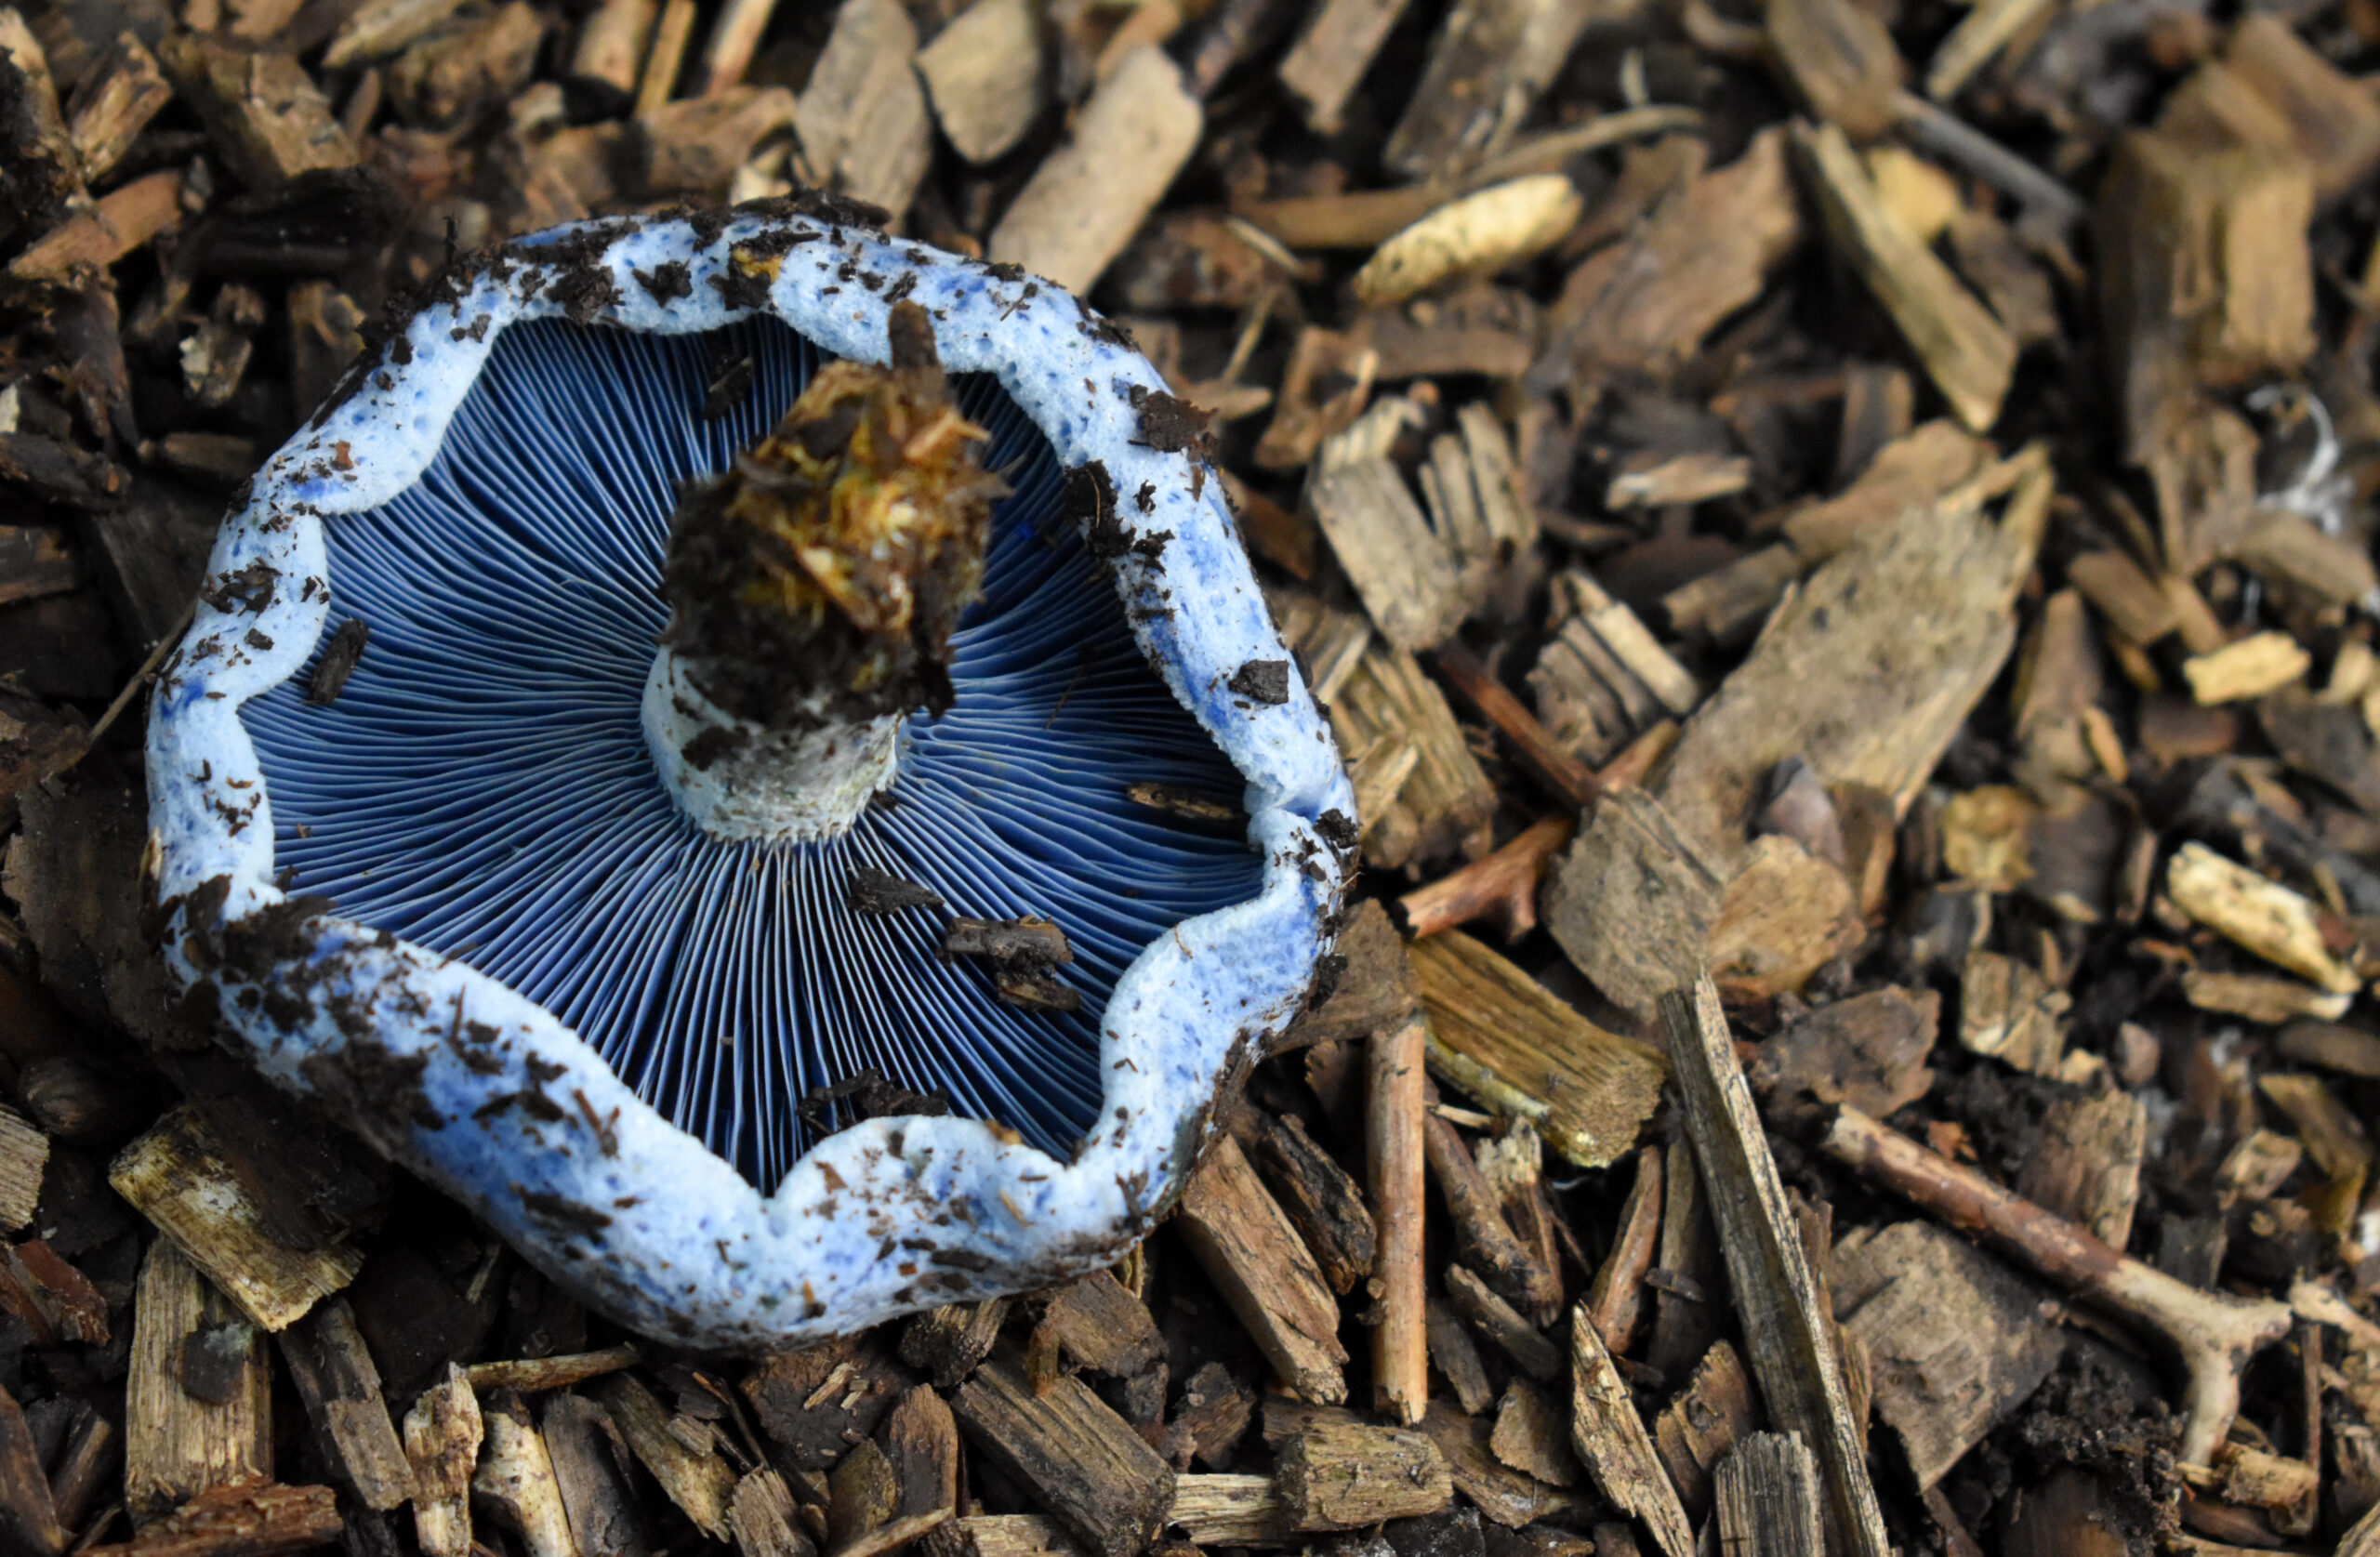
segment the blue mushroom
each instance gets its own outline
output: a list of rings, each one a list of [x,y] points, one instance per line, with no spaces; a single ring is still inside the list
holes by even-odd
[[[1041,1287],[1117,1259],[1182,1188],[1224,1089],[1302,1001],[1345,883],[1354,803],[1326,727],[1272,626],[1188,414],[1122,334],[1051,284],[892,239],[815,199],[711,217],[579,223],[461,264],[256,478],[219,534],[192,628],[157,684],[149,732],[152,880],[167,962],[255,1065],[478,1209],[537,1265],[637,1330],[707,1347],[747,1348],[816,1340],[932,1304]],[[958,458],[947,511],[898,494],[874,537],[822,562],[809,533],[772,540],[725,573],[704,562],[702,513],[826,487],[800,473],[838,401],[898,382],[897,442]],[[796,1104],[868,1072],[949,1107],[837,1124]],[[747,631],[734,603],[815,587],[852,607]],[[1153,788],[1238,806],[1244,837],[1144,802]],[[918,512],[945,512],[950,548],[915,543]],[[886,546],[915,551],[911,572],[883,574]]]

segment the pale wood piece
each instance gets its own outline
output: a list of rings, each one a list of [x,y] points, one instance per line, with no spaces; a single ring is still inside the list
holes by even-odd
[[[505,1389],[525,1393],[567,1387],[636,1365],[641,1356],[635,1344],[625,1343],[594,1352],[562,1354],[550,1357],[484,1362],[470,1365],[466,1371],[473,1389],[485,1392]]]
[[[2199,842],[2185,843],[2167,864],[2166,893],[2179,911],[2252,953],[2334,994],[2353,995],[2362,983],[2354,971],[2333,956],[2323,932],[2321,911],[2308,899],[2222,856]]]
[[[1833,1343],[1831,1316],[1818,1308],[1817,1279],[1810,1269],[1767,1142],[1734,1053],[1733,1041],[1715,989],[1706,976],[1661,996],[1659,1013],[1684,1107],[1686,1130],[1712,1188],[1711,1199],[1752,1366],[1774,1424],[1814,1444],[1825,1485],[1830,1542],[1859,1557],[1885,1557],[1890,1549],[1867,1472],[1859,1426],[1851,1414]]]
[[[0,1104],[0,1233],[17,1233],[31,1222],[36,1211],[50,1149],[49,1138],[14,1110]]]
[[[817,1549],[795,1523],[796,1505],[782,1475],[775,1469],[762,1468],[747,1472],[738,1481],[729,1504],[727,1522],[740,1557],[812,1557]]]
[[[2048,8],[2049,0],[1983,0],[1965,14],[1937,47],[1927,68],[1924,86],[1928,97],[1946,103],[2000,50],[2041,18]]]
[[[995,262],[1013,263],[1077,292],[1086,292],[1122,249],[1193,152],[1203,130],[1203,111],[1183,86],[1178,69],[1160,48],[1148,45],[1124,57],[1079,112],[1071,139],[1042,163],[993,231],[987,252]]]
[[[1280,1448],[1274,1478],[1275,1489],[1290,1522],[1300,1531],[1354,1529],[1389,1519],[1433,1513],[1448,1506],[1454,1491],[1447,1462],[1429,1437],[1411,1430],[1316,1420]]]
[[[1348,1356],[1337,1339],[1338,1305],[1311,1251],[1258,1177],[1236,1141],[1227,1135],[1216,1141],[1183,1194],[1177,1217],[1184,1241],[1281,1379],[1303,1398],[1317,1404],[1338,1404],[1347,1395],[1342,1368]]]
[[[968,1516],[954,1522],[965,1557],[1081,1557],[1081,1550],[1055,1520],[1037,1515],[978,1515]],[[1269,1490],[1270,1477],[1233,1477],[1228,1480],[1260,1482]],[[1215,1477],[1183,1477],[1185,1483],[1203,1484],[1223,1479]]]
[[[2317,196],[2327,205],[2353,189],[2380,163],[2380,107],[2360,82],[2339,70],[2306,43],[2283,19],[2260,13],[2243,15],[2228,39],[2221,65],[2282,122],[2289,145],[2313,164]]]
[[[2217,1209],[2228,1209],[2243,1199],[2264,1199],[2274,1195],[2303,1161],[2306,1153],[2302,1141],[2261,1128],[2250,1132],[2233,1144],[2217,1166],[2214,1177]],[[2043,1201],[2044,1209],[2057,1209]]]
[[[417,1540],[427,1557],[467,1557],[473,1546],[469,1503],[473,1469],[486,1432],[477,1398],[461,1369],[449,1362],[445,1378],[420,1393],[403,1423],[404,1446],[414,1481],[414,1524]]]
[[[1859,1229],[1835,1244],[1830,1261],[1835,1305],[1850,1333],[1867,1351],[1875,1380],[1875,1410],[1899,1441],[1920,1489],[1930,1487],[2044,1380],[2064,1352],[2064,1337],[2040,1315],[2048,1295],[1953,1234],[1929,1223],[1902,1221],[1878,1232]]]
[[[1821,1557],[1824,1551],[1817,1468],[1807,1447],[1797,1433],[1754,1433],[1741,1443],[1720,1467],[1716,1480],[1716,1515],[1720,1550],[1729,1557]]]
[[[1657,1452],[1690,1518],[1699,1519],[1711,1508],[1714,1469],[1756,1425],[1760,1415],[1752,1386],[1733,1346],[1724,1339],[1713,1342],[1686,1385],[1654,1421],[1653,1435]]]
[[[633,1375],[612,1375],[598,1392],[629,1448],[690,1520],[713,1539],[728,1539],[727,1512],[737,1477],[689,1418],[675,1417]]]
[[[1962,970],[1959,1039],[1963,1049],[1990,1056],[2018,1069],[2043,1075],[2057,1075],[2067,1038],[2063,1016],[2072,1001],[2028,963],[1997,953],[1970,951]]]
[[[1409,0],[1325,0],[1311,9],[1304,29],[1276,68],[1279,80],[1301,103],[1307,126],[1321,136],[1334,134],[1341,126],[1344,107]]]
[[[1074,1376],[1061,1376],[1038,1395],[1016,1357],[1004,1350],[996,1352],[954,1393],[950,1405],[967,1436],[991,1461],[1027,1488],[1099,1557],[1136,1557],[1153,1539],[1172,1503],[1176,1474],[1119,1417]]]
[[[1573,1447],[1599,1492],[1613,1504],[1644,1522],[1666,1557],[1693,1557],[1694,1544],[1690,1524],[1626,1387],[1583,1306],[1572,1310],[1570,1355],[1573,1385]]]
[[[670,100],[696,19],[696,0],[667,0],[654,30],[652,44],[640,74],[634,112],[641,119],[656,112]]]
[[[1367,831],[1365,860],[1384,868],[1456,853],[1484,853],[1492,838],[1488,828],[1498,798],[1469,746],[1443,691],[1408,652],[1376,640],[1368,643],[1335,695],[1329,698],[1331,725],[1343,753],[1365,753],[1390,738],[1408,740],[1418,755],[1388,816],[1367,819],[1384,830],[1392,827],[1401,812],[1405,825],[1392,846]]]
[[[1815,574],[1769,624],[1752,653],[1687,721],[1659,792],[1678,833],[1729,873],[1745,853],[1744,830],[1778,763],[1798,756],[1829,785],[1863,785],[1883,792],[1903,809],[1927,781],[1968,712],[1988,690],[2016,639],[2012,606],[2037,550],[2053,485],[2046,465],[2031,453],[2015,456],[2015,485],[1999,523],[1954,495],[1860,536]],[[1567,863],[1549,892],[1546,919],[1560,940],[1565,928],[1551,901],[1569,878]],[[1838,717],[1852,706],[1863,710],[1857,721]]]
[[[1664,202],[1624,241],[1599,249],[1573,271],[1548,320],[1549,342],[1531,376],[1532,388],[1584,387],[1639,375],[1660,379],[1685,362],[1712,329],[1758,297],[1769,273],[1801,243],[1804,230],[1780,129],[1760,132],[1737,162],[1697,177],[1683,192]]]
[[[815,183],[886,209],[896,223],[907,208],[932,158],[932,131],[924,93],[912,64],[918,49],[916,27],[898,0],[842,0],[826,46],[801,92],[795,118],[800,155]],[[726,89],[714,76],[706,96]],[[765,18],[770,0],[751,0]],[[723,33],[734,7],[720,23]]]
[[[602,1405],[584,1396],[564,1392],[551,1395],[543,1405],[539,1422],[572,1534],[581,1557],[646,1557],[650,1548],[638,1520],[636,1501],[613,1450],[612,1426]],[[791,1557],[810,1557],[810,1549],[804,1545]],[[732,1504],[729,1524],[741,1534]]]
[[[1389,452],[1402,431],[1423,421],[1423,411],[1409,400],[1392,396],[1377,402],[1352,425],[1323,442],[1311,464],[1301,504],[1328,539],[1378,631],[1389,643],[1405,650],[1426,650],[1448,639],[1480,600],[1486,582],[1483,572],[1469,573],[1450,538],[1440,534],[1415,498]]]
[[[1425,1190],[1424,1106],[1427,1023],[1419,1014],[1373,1033],[1367,1046],[1367,1158],[1378,1237],[1373,1280],[1379,1285],[1382,1319],[1373,1333],[1374,1409],[1408,1426],[1420,1422],[1427,1406],[1427,1278],[1423,1248]]]
[[[2325,992],[2295,979],[2186,970],[2182,977],[2182,991],[2187,1000],[2196,1008],[2267,1025],[2277,1025],[2306,1018],[2333,1022],[2346,1015],[2354,998],[2349,995]]]
[[[382,1395],[379,1376],[348,1303],[334,1297],[282,1335],[282,1352],[299,1397],[359,1500],[376,1511],[389,1511],[414,1496],[414,1475]]]
[[[570,74],[578,81],[608,89],[615,101],[624,102],[633,96],[658,10],[657,0],[601,0],[581,26],[571,60]]]
[[[1722,904],[1726,877],[1662,802],[1639,789],[1611,794],[1585,825],[1548,881],[1540,907],[1547,927],[1573,964],[1610,1000],[1640,1020],[1649,1019],[1661,994],[1695,973]],[[1729,678],[1702,714],[1689,723],[1678,756],[1696,752],[1695,731],[1730,706],[1732,688],[1760,662],[1757,654]],[[1752,791],[1745,785],[1746,812]]]
[[[184,177],[178,169],[165,169],[132,180],[109,192],[92,208],[73,214],[25,250],[8,267],[13,280],[71,285],[92,280],[118,260],[179,222]]]
[[[1408,953],[1432,1027],[1431,1065],[1445,1080],[1502,1111],[1526,1120],[1564,1157],[1582,1167],[1606,1167],[1629,1152],[1657,1104],[1666,1066],[1651,1046],[1597,1027],[1492,948],[1458,930],[1414,943]]]
[[[1489,274],[1554,245],[1575,226],[1583,209],[1582,196],[1566,176],[1543,173],[1514,180],[1448,202],[1387,240],[1355,274],[1351,284],[1358,301],[1372,308],[1394,305],[1458,278]]]
[[[1876,139],[1894,128],[1899,117],[1895,101],[1904,73],[1899,54],[1882,17],[1849,0],[1766,0],[1763,7],[1767,51],[1789,86],[1816,116],[1852,139],[1863,143]]]
[[[2208,706],[2255,699],[2301,680],[2311,667],[2311,656],[2289,633],[2276,630],[2263,632],[2189,657],[2182,667],[2196,702]]]
[[[2101,1095],[2062,1099],[2052,1104],[2043,1120],[2037,1149],[2018,1175],[2015,1188],[2021,1196],[2082,1225],[2118,1251],[2127,1247],[2138,1200],[2147,1134],[2147,1109],[2139,1098],[2118,1089]]]
[[[126,1386],[126,1504],[137,1524],[155,1519],[209,1486],[271,1474],[271,1381],[263,1338],[245,1325],[234,1307],[169,1240],[152,1242],[141,1266],[136,1298],[134,1334]],[[183,1350],[203,1335],[201,1343],[218,1357],[237,1359],[220,1371],[229,1383],[219,1403],[201,1400],[182,1388]]]
[[[1980,434],[1994,423],[2013,376],[2017,348],[2006,330],[1959,282],[1947,266],[1890,217],[1841,128],[1797,126],[1794,137],[1816,191],[1831,241],[1858,272],[1897,327],[1963,424]]]
[[[2259,1089],[2295,1127],[2307,1151],[2323,1174],[2334,1181],[2358,1179],[2373,1164],[2373,1146],[2363,1124],[2321,1078],[2300,1075],[2268,1073],[2259,1076]]]
[[[116,167],[140,132],[173,96],[156,59],[134,33],[121,33],[106,55],[76,88],[68,106],[68,133],[83,178],[88,182],[100,182]]]
[[[575,1557],[576,1550],[546,1442],[528,1418],[527,1407],[513,1396],[490,1402],[483,1415],[483,1454],[470,1484],[472,1492],[495,1520],[517,1536],[531,1557]]]
[[[322,60],[327,69],[343,70],[367,60],[393,56],[443,24],[460,6],[461,0],[366,0],[345,20],[326,47]]]
[[[338,122],[329,103],[293,55],[272,52],[250,53],[222,39],[178,33],[164,42],[160,58],[180,98],[192,107],[208,131],[212,146],[236,178],[255,190],[271,189],[305,171],[354,166],[360,159],[359,148]]]
[[[262,1330],[279,1332],[302,1316],[321,1299],[348,1286],[361,1268],[363,1255],[344,1240],[312,1250],[296,1249],[267,1235],[259,1210],[231,1166],[222,1158],[196,1109],[184,1104],[123,1150],[110,1168],[110,1183],[169,1238]]]
[[[2069,564],[2068,578],[2124,639],[2140,647],[2150,646],[2176,628],[2179,620],[2173,598],[2130,558],[2116,550],[2100,550],[2079,556]]]
[[[1012,149],[1030,128],[1045,104],[1045,53],[1039,17],[1033,0],[977,0],[940,31],[917,56],[916,64],[945,136],[963,158],[975,165],[991,162]]]
[[[1275,1548],[1295,1543],[1289,1517],[1273,1476],[1244,1474],[1180,1475],[1165,1523],[1181,1529],[1189,1540],[1202,1548],[1231,1547]],[[1011,1553],[977,1539],[977,1557],[1012,1557]]]

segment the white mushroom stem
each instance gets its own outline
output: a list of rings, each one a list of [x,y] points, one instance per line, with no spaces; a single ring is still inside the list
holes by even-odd
[[[665,786],[683,811],[712,837],[728,841],[811,841],[838,836],[851,825],[875,795],[893,782],[902,713],[858,720],[823,714],[816,724],[779,730],[730,714],[696,689],[686,661],[666,645],[657,653],[643,693],[642,715],[647,742]]]

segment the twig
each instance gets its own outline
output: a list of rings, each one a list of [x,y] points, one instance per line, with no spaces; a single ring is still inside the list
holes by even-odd
[[[1427,1405],[1426,1283],[1423,1245],[1423,1211],[1425,1190],[1423,1102],[1426,1023],[1418,1015],[1373,1035],[1368,1045],[1368,1154],[1377,1232],[1375,1279],[1379,1284],[1381,1322],[1374,1332],[1375,1409],[1409,1426],[1421,1421]]]
[[[1450,641],[1434,653],[1435,667],[1453,691],[1511,742],[1523,764],[1554,797],[1580,812],[1591,811],[1603,794],[1603,785],[1592,771],[1563,748],[1544,727],[1461,642]]]
[[[175,627],[160,639],[141,666],[87,732],[80,745],[50,772],[52,776],[69,771],[92,750],[132,703],[138,693],[153,680],[166,658],[188,630],[194,617],[195,601],[183,610]]]
[[[1839,1109],[1823,1144],[1829,1154],[1954,1226],[2120,1315],[2138,1321],[2172,1341],[2188,1373],[2181,1458],[2205,1465],[2221,1445],[2239,1409],[2241,1372],[2250,1357],[2288,1332],[2293,1315],[2288,1304],[2205,1292],[2117,1251],[2082,1229],[2015,1195],[1976,1172],[1925,1148],[1847,1105]]]
[[[1489,854],[1400,898],[1408,933],[1418,939],[1491,915],[1501,921],[1507,944],[1518,941],[1536,926],[1536,893],[1549,861],[1567,845],[1576,830],[1574,818],[1557,812],[1540,820]]]
[[[1463,1261],[1480,1272],[1496,1290],[1523,1306],[1540,1323],[1548,1321],[1558,1307],[1562,1296],[1559,1279],[1514,1234],[1502,1214],[1495,1193],[1450,1124],[1432,1112],[1424,1119],[1424,1147],[1429,1168],[1435,1177],[1455,1227],[1457,1246]]]
[[[2088,216],[2087,204],[2066,184],[1972,126],[1949,111],[1904,89],[1895,95],[1894,103],[1911,138],[1921,148],[1976,175],[2031,210],[2071,227]]]

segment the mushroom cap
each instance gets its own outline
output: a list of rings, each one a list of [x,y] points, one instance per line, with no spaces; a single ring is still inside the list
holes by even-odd
[[[453,269],[426,305],[261,471],[219,534],[192,628],[157,685],[149,733],[153,878],[169,968],[213,1001],[251,1062],[478,1209],[539,1266],[645,1333],[729,1349],[821,1339],[925,1305],[1044,1286],[1117,1259],[1181,1188],[1233,1074],[1301,1005],[1344,882],[1353,799],[1324,722],[1291,665],[1284,702],[1247,695],[1286,660],[1211,473],[1169,421],[1162,380],[1119,333],[1051,284],[877,234],[824,203],[717,218],[576,224]],[[907,296],[928,309],[954,388],[1017,491],[996,510],[985,599],[960,629],[957,707],[907,728],[892,800],[826,844],[723,844],[694,830],[660,790],[634,719],[663,606],[654,592],[675,481],[716,468],[787,404],[819,353],[882,363],[890,302]],[[1055,917],[1077,947],[1078,1019],[1000,1007],[981,970],[939,962],[930,918],[853,919],[841,883],[858,864],[921,880],[966,915]],[[962,1116],[870,1119],[811,1142],[790,1120],[804,1091],[867,1064],[951,1093]],[[1240,788],[1246,845],[1167,825],[1120,795],[1135,779]],[[350,614],[373,636],[337,704],[304,704],[306,668]],[[695,414],[720,350],[750,353],[755,392],[713,424]]]

